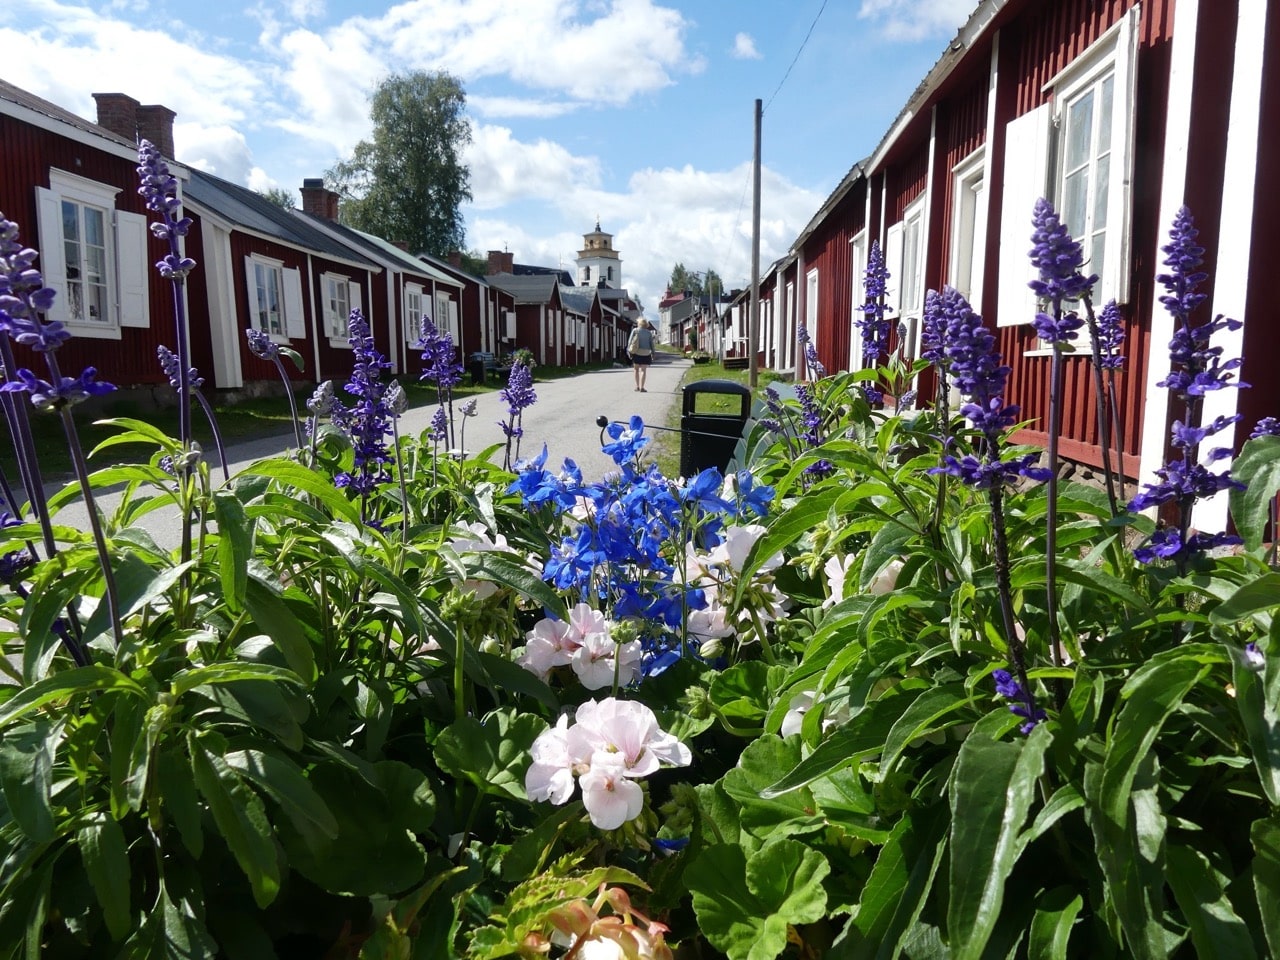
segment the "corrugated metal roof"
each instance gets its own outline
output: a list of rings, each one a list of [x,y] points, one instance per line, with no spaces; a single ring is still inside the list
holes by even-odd
[[[501,273],[492,275],[487,278],[490,284],[511,294],[518,303],[548,303],[552,295],[559,283],[559,277],[554,274],[519,276],[513,274]]]
[[[241,227],[332,258],[377,268],[377,264],[355,246],[345,244],[312,225],[296,211],[285,210],[254,191],[193,168],[185,193],[185,198]]]

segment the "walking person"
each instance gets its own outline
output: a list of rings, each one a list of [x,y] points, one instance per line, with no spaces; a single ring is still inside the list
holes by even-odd
[[[654,334],[652,326],[646,317],[641,317],[630,335],[627,345],[627,351],[632,362],[635,380],[635,391],[640,392],[647,392],[645,384],[648,369],[652,359],[654,344]]]

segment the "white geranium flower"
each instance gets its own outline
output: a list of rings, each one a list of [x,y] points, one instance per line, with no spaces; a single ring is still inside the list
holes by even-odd
[[[817,692],[813,690],[804,690],[794,695],[791,699],[780,729],[780,733],[784,738],[801,731],[805,714],[812,708]]]
[[[582,637],[581,644],[573,653],[570,662],[582,685],[591,691],[611,687],[616,677],[619,686],[627,686],[639,678],[643,651],[638,640],[619,645],[613,639],[607,625],[604,630],[589,633]]]
[[[900,559],[894,559],[887,564],[877,573],[868,586],[868,590],[871,594],[879,595],[887,594],[895,589],[898,577],[904,566],[904,562]]]
[[[590,769],[580,777],[583,794],[583,802],[593,824],[599,829],[612,830],[639,816],[643,808],[644,801],[643,790],[637,783],[627,777],[624,762],[619,755],[599,752],[592,757]]]
[[[716,562],[725,563],[736,573],[740,573],[752,548],[766,531],[764,526],[756,523],[725,528],[722,543],[713,550],[711,556]],[[763,562],[758,569],[758,573],[766,573],[781,565],[784,559],[782,552],[777,552]]]
[[[457,553],[477,553],[510,549],[505,536],[501,534],[491,538],[488,530],[482,522],[475,522],[457,525],[472,535],[450,537],[449,545]],[[478,600],[483,600],[495,594],[498,589],[498,584],[487,580],[465,580],[461,586],[464,591],[473,592]]]
[[[570,664],[574,651],[580,647],[578,636],[569,623],[544,617],[526,636],[526,648],[516,662],[545,681],[553,667]]]
[[[526,793],[531,800],[547,800],[559,806],[568,801],[573,791],[573,776],[576,764],[570,754],[567,740],[568,726],[568,715],[562,715],[555,727],[541,733],[529,749],[533,762],[526,773],[525,782]]]
[[[827,576],[829,595],[822,605],[824,609],[831,607],[841,602],[845,596],[845,584],[847,576],[855,561],[855,555],[847,554],[842,557],[836,556],[829,557],[824,566],[824,572]]]

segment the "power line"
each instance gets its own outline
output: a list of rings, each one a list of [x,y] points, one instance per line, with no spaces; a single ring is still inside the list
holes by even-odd
[[[763,112],[767,112],[773,100],[781,90],[791,72],[804,50],[827,4],[827,0],[823,1],[810,26],[800,46],[777,87],[764,106]]]

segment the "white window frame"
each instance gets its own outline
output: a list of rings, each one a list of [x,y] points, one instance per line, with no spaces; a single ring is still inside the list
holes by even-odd
[[[324,317],[326,333],[331,343],[335,346],[347,345],[349,338],[349,317],[352,310],[360,308],[361,298],[358,285],[347,275],[328,272],[321,275],[321,295],[324,306]]]
[[[925,201],[927,193],[923,192],[905,208],[902,222],[902,241],[901,256],[898,268],[900,279],[896,312],[899,319],[914,318],[918,320],[923,308],[925,261]]]
[[[957,164],[952,171],[952,233],[947,277],[949,285],[959,291],[977,312],[981,313],[988,207],[988,194],[985,176],[986,149],[983,145]]]
[[[1043,89],[1052,93],[1056,154],[1051,172],[1052,198],[1061,215],[1065,195],[1067,119],[1070,108],[1091,92],[1099,92],[1109,77],[1113,86],[1108,143],[1107,200],[1105,206],[1105,246],[1101,264],[1089,261],[1094,238],[1084,234],[1093,227],[1098,209],[1096,203],[1098,178],[1092,178],[1086,199],[1088,226],[1067,222],[1073,237],[1082,243],[1086,258],[1085,270],[1099,274],[1101,279],[1094,292],[1095,303],[1102,304],[1113,298],[1119,303],[1129,302],[1130,286],[1131,227],[1137,51],[1140,7],[1136,5],[1075,60],[1049,81]],[[1102,134],[1097,110],[1094,111],[1091,143]],[[1091,157],[1090,173],[1096,173],[1096,157]]]
[[[122,189],[54,168],[49,171],[50,188],[36,187],[37,229],[41,254],[38,262],[45,284],[58,292],[52,307],[46,314],[47,319],[59,321],[78,337],[120,340],[122,328],[145,328],[150,326],[149,305],[148,229],[146,216],[115,209],[115,203]],[[62,209],[63,202],[75,205],[80,210],[79,221],[83,235],[83,210],[87,208],[102,214],[103,268],[101,282],[103,289],[103,316],[95,319],[71,318]],[[76,242],[82,248],[85,240],[82,235]]]
[[[865,227],[850,239],[851,286],[850,349],[848,361],[848,370],[855,371],[862,369],[862,343],[861,328],[858,324],[865,316],[861,308],[865,305],[865,277],[868,255],[868,233]]]
[[[244,257],[248,311],[246,326],[251,326],[268,334],[272,341],[279,344],[288,344],[291,339],[306,339],[306,324],[303,306],[301,273],[299,269],[286,267],[281,260],[257,254],[252,254]],[[260,327],[260,289],[257,282],[259,269],[273,271],[277,277],[278,308],[281,316],[281,328],[277,333]]]
[[[422,339],[422,317],[424,313],[425,288],[421,284],[406,282],[403,295],[404,303],[404,327],[406,344],[414,346]]]

